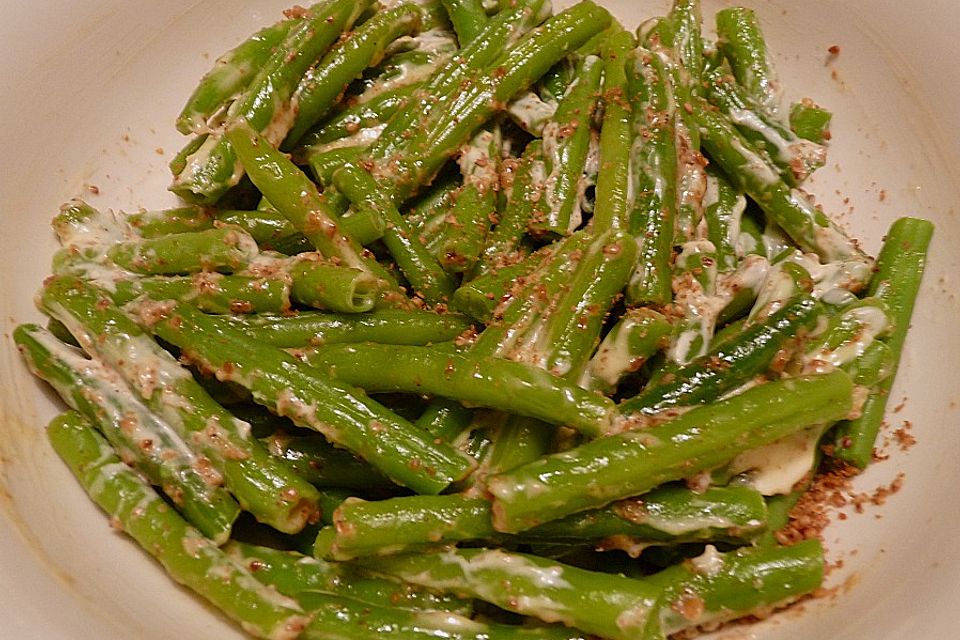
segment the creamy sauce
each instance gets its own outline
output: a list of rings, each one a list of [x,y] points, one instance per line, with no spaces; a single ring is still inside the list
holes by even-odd
[[[874,306],[862,306],[843,312],[844,322],[853,322],[857,328],[851,341],[841,344],[838,348],[831,350],[826,347],[815,352],[806,354],[803,359],[805,373],[821,373],[849,364],[862,355],[878,336],[885,332],[890,326],[889,316],[881,308]]]
[[[772,146],[771,152],[775,159],[781,163],[790,166],[799,180],[805,179],[809,172],[808,168],[820,166],[826,161],[826,150],[823,146],[808,140],[798,138],[787,131],[766,122],[754,111],[745,109],[732,109],[728,115],[739,126],[756,132],[762,136],[768,146]]]
[[[707,544],[702,554],[691,559],[690,563],[696,572],[709,577],[717,576],[723,570],[724,564],[723,558],[717,550],[715,546]]]
[[[731,147],[747,161],[741,168],[744,171],[751,173],[757,181],[767,187],[771,187],[775,185],[780,181],[780,177],[765,158],[757,152],[744,146],[740,138],[734,137],[730,139]]]
[[[631,333],[641,323],[628,319],[617,324],[606,336],[591,360],[580,386],[587,388],[590,383],[586,381],[592,377],[597,378],[610,388],[615,387],[623,376],[632,370],[635,357],[630,347]]]
[[[365,147],[378,140],[387,125],[385,123],[374,126],[363,128],[348,136],[324,144],[311,147],[311,152],[319,155],[337,149],[348,148]]]
[[[767,445],[741,453],[729,464],[729,471],[735,474],[747,473],[747,482],[761,493],[766,496],[790,493],[798,482],[802,481],[812,468],[815,461],[816,450],[823,428],[820,424],[790,435]]]
[[[684,308],[685,328],[678,332],[667,352],[669,358],[679,364],[685,364],[707,352],[721,312],[731,303],[738,293],[744,290],[758,291],[767,278],[769,263],[761,256],[751,255],[746,258],[735,271],[725,274],[716,275],[716,265],[712,267],[711,279],[715,279],[715,285],[705,290],[701,283],[689,273],[683,273],[675,279],[676,302]],[[694,241],[684,245],[678,264],[682,264],[681,259],[698,253],[711,254],[716,251],[710,241]]]
[[[136,236],[135,232],[126,222],[123,217],[112,211],[103,211],[90,208],[90,215],[81,221],[73,221],[69,224],[54,224],[61,244],[66,248],[80,250],[89,248],[98,249]],[[69,206],[84,206],[80,202],[76,201]]]
[[[769,260],[773,260],[779,256],[785,250],[792,249],[794,245],[780,227],[774,223],[768,221],[761,235],[764,250]]]
[[[544,102],[535,92],[528,91],[515,98],[508,104],[507,113],[516,123],[531,134],[542,137],[545,124],[554,117],[557,107],[556,103]]]
[[[480,637],[487,632],[488,627],[483,624],[456,614],[440,611],[417,611],[414,615],[414,619],[417,623],[432,629],[438,629],[455,636],[470,634]]]
[[[500,176],[496,159],[492,154],[499,146],[499,135],[487,130],[483,130],[474,137],[470,143],[462,148],[460,157],[458,161],[464,180],[464,185],[473,185],[482,193],[495,188],[499,184]]]
[[[135,396],[116,371],[97,360],[89,359],[76,350],[62,343],[50,334],[37,332],[32,334],[34,339],[57,358],[82,375],[86,386],[83,391],[99,406],[105,419],[123,431],[124,437],[136,444],[138,449],[159,464],[166,463],[184,467],[191,466],[197,462],[197,456],[170,425],[154,414]],[[61,390],[61,396],[68,399],[71,395],[69,385]]]
[[[388,77],[377,79],[357,98],[358,104],[364,104],[385,93],[395,89],[424,81],[431,77],[436,70],[448,62],[458,48],[455,35],[451,32],[443,29],[435,29],[423,32],[412,38],[402,38],[400,41],[413,43],[413,49],[431,54],[429,62],[425,63],[406,61],[393,65],[392,70]]]

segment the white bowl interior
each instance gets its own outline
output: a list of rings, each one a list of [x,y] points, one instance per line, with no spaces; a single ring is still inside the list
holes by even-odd
[[[4,332],[0,378],[5,393],[0,401],[0,605],[6,637],[118,640],[122,638],[243,637],[239,631],[165,576],[132,542],[114,533],[47,446],[41,428],[58,410],[53,394],[30,377],[8,338],[15,324],[40,318],[31,301],[48,268],[56,244],[47,224],[61,202],[80,194],[96,206],[130,209],[169,205],[167,161],[184,141],[173,129],[173,116],[215,56],[258,27],[274,20],[286,4],[275,0],[131,2],[38,0],[2,9],[0,44],[6,64],[0,67],[1,148],[7,156],[0,178],[3,197],[0,266],[7,275],[0,296]],[[955,191],[960,181],[960,156],[952,142],[960,140],[960,71],[954,25],[960,24],[960,6],[947,0],[923,0],[918,3],[752,0],[764,24],[790,96],[809,96],[836,112],[830,162],[812,181],[820,201],[875,253],[889,223],[901,214],[932,218],[938,226],[924,288],[891,406],[906,400],[903,410],[889,417],[894,428],[910,420],[917,445],[872,468],[856,484],[868,492],[905,472],[904,488],[884,505],[835,523],[826,533],[831,560],[844,563],[829,579],[839,593],[762,624],[722,630],[720,638],[952,638],[960,600],[960,551],[953,541],[960,524],[960,510],[951,508],[960,474],[954,363],[960,360],[955,324],[960,312],[955,286],[960,242]],[[628,25],[663,12],[666,2],[604,1]],[[829,46],[840,45],[840,55],[827,64]],[[708,17],[720,3],[704,1]]]

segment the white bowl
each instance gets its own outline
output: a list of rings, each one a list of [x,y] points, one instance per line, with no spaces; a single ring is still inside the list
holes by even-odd
[[[41,429],[59,407],[50,391],[30,377],[8,338],[15,324],[40,318],[31,298],[46,274],[55,243],[47,224],[61,202],[79,194],[102,208],[158,207],[169,203],[166,162],[184,141],[173,129],[173,117],[214,56],[279,15],[285,0],[36,1],[4,4],[0,12],[0,132],[2,215],[0,269],[6,274],[0,300],[4,329],[0,383],[3,389],[0,441],[0,638],[54,639],[242,638],[237,629],[171,580],[130,541],[114,532],[48,447]],[[752,0],[759,11],[787,88],[796,97],[807,94],[836,112],[830,164],[815,177],[814,188],[828,211],[836,212],[873,253],[890,221],[905,214],[931,218],[938,226],[927,276],[891,407],[907,397],[904,409],[890,418],[894,426],[911,420],[918,445],[870,469],[857,483],[864,492],[891,481],[901,471],[906,474],[903,489],[883,506],[834,524],[826,534],[831,560],[843,559],[843,568],[830,574],[831,583],[847,585],[837,596],[807,604],[802,614],[788,613],[762,624],[722,631],[723,638],[944,639],[958,637],[954,623],[960,621],[960,551],[955,543],[960,517],[955,500],[960,479],[956,362],[960,362],[960,343],[955,330],[960,308],[954,289],[960,270],[956,191],[960,181],[960,70],[955,28],[960,24],[960,5],[950,0],[838,2],[834,0]],[[665,9],[666,2],[605,1],[628,26]],[[828,46],[839,45],[840,54],[827,65]],[[718,3],[705,2],[708,17]]]

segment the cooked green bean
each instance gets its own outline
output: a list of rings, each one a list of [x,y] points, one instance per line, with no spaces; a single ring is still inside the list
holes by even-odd
[[[262,521],[281,531],[293,533],[299,531],[317,510],[317,493],[314,488],[268,454],[249,432],[249,425],[237,419],[215,402],[183,367],[115,306],[104,293],[78,279],[60,277],[48,280],[41,294],[40,302],[44,310],[64,323],[86,351],[100,358],[116,370],[139,395],[148,407],[177,429],[180,436],[208,460],[212,478],[221,477],[224,485],[243,507]]]
[[[891,333],[884,341],[892,353],[892,370],[889,376],[882,380],[873,388],[862,409],[860,416],[842,424],[836,434],[836,456],[863,469],[872,459],[873,450],[896,374],[926,263],[928,246],[932,238],[934,227],[929,221],[913,218],[899,218],[891,227],[879,256],[877,270],[870,284],[869,295],[878,297],[888,308],[893,324]]]
[[[275,50],[300,23],[299,19],[282,21],[259,31],[233,49],[218,58],[213,67],[202,79],[182,110],[177,120],[177,128],[182,134],[201,133],[206,129],[211,118],[219,113],[225,113],[231,102],[246,88]]]
[[[414,426],[356,389],[332,381],[277,348],[261,344],[183,304],[160,303],[141,307],[140,317],[156,335],[173,344],[217,374],[220,379],[237,382],[251,391],[255,400],[298,425],[316,430],[332,441],[352,451],[396,482],[424,493],[436,493],[470,473],[472,461],[447,445],[434,443]]]
[[[200,471],[200,458],[184,441],[179,433],[162,419],[149,411],[113,370],[99,361],[87,359],[40,328],[32,325],[23,325],[15,331],[14,338],[32,371],[51,384],[68,404],[97,426],[107,441],[155,486],[161,487],[184,517],[207,537],[219,544],[226,542],[240,507],[224,489],[213,484]]]
[[[488,486],[494,497],[494,527],[506,533],[522,531],[557,518],[642,493],[664,482],[686,478],[725,463],[742,451],[771,442],[809,425],[844,418],[851,409],[852,382],[845,373],[838,371],[830,374],[795,378],[762,384],[735,396],[690,411],[655,428],[635,430],[595,440],[566,452],[558,453],[489,479]]]
[[[365,10],[371,6],[373,0],[324,0],[308,9],[303,20],[291,29],[281,45],[274,50],[247,87],[230,106],[224,119],[226,124],[246,122],[272,145],[278,145],[286,136],[293,123],[294,107],[291,100],[298,83],[310,67]],[[174,173],[173,191],[185,199],[201,204],[214,204],[232,187],[238,184],[244,173],[244,163],[239,163],[231,142],[219,129],[192,140],[171,167]]]
[[[478,540],[531,543],[548,541],[573,545],[590,543],[634,553],[645,546],[700,541],[747,541],[765,528],[766,506],[760,493],[750,488],[711,488],[702,494],[675,487],[665,487],[636,498],[615,503],[605,508],[579,513],[531,529],[511,538],[493,529],[489,500],[460,495],[400,497],[377,502],[354,499],[343,502],[333,514],[333,526],[323,528],[317,538],[313,553],[318,557],[345,560],[372,555],[386,555],[460,541]]]
[[[424,345],[452,340],[470,328],[470,322],[462,316],[450,313],[442,315],[427,311],[379,309],[365,314],[344,314],[305,312],[294,315],[261,315],[230,319],[230,325],[260,343],[283,348],[295,348],[347,342],[366,342],[403,345]]]
[[[308,363],[334,378],[372,393],[386,392],[426,393],[452,398],[469,405],[487,407],[539,419],[554,424],[569,426],[591,436],[601,435],[611,427],[613,402],[569,384],[539,368],[498,358],[486,358],[448,353],[427,347],[367,344],[349,345],[343,344],[326,347],[312,353],[308,358]],[[378,367],[378,363],[391,362],[389,369]]]
[[[145,550],[156,558],[176,581],[190,588],[215,605],[251,632],[262,638],[277,638],[304,629],[311,618],[295,600],[281,595],[260,582],[246,569],[230,560],[216,545],[190,526],[166,504],[136,472],[125,465],[102,437],[77,413],[69,412],[51,421],[47,432],[50,442],[90,496],[109,516]]]

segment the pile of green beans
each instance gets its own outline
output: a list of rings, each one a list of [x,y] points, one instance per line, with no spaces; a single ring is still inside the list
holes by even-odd
[[[172,191],[187,201],[175,209],[116,213],[71,200],[52,221],[62,246],[36,300],[49,325],[23,324],[12,334],[30,370],[56,390],[68,408],[47,427],[50,442],[93,500],[170,574],[256,637],[282,640],[395,638],[652,640],[789,605],[822,587],[825,550],[815,538],[781,547],[776,536],[819,465],[868,466],[919,291],[933,225],[912,217],[895,221],[876,260],[868,255],[801,188],[825,161],[830,113],[807,99],[788,108],[756,14],[734,6],[716,14],[716,43],[705,35],[699,0],[675,0],[668,13],[631,32],[591,0],[555,13],[548,0],[405,0],[389,3],[322,0],[258,32],[219,58],[189,99],[175,124],[190,140],[172,162]]]

